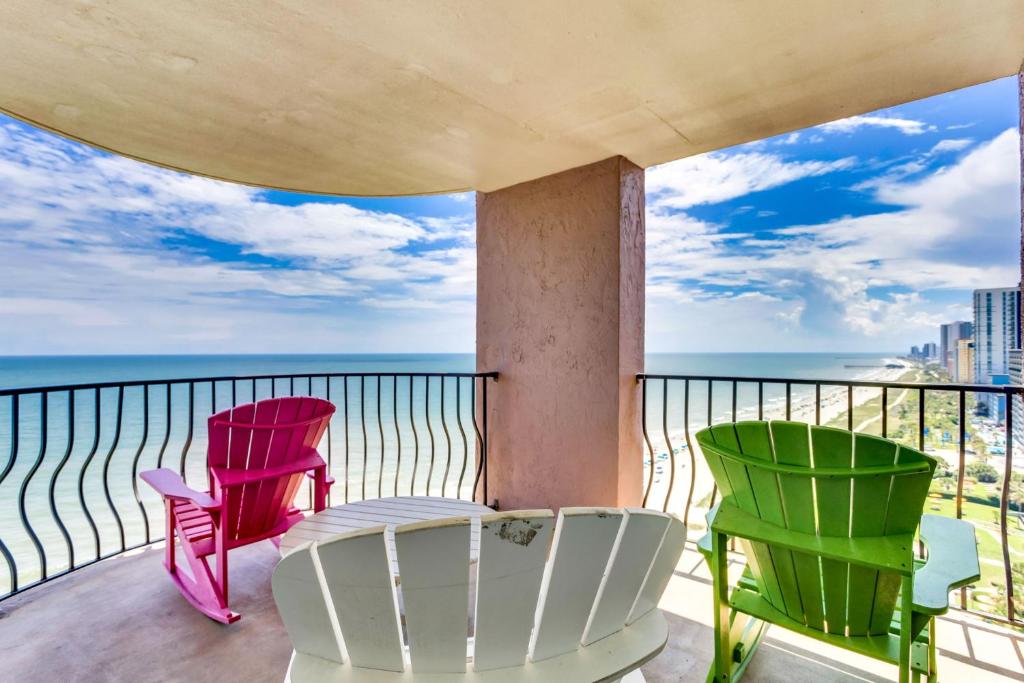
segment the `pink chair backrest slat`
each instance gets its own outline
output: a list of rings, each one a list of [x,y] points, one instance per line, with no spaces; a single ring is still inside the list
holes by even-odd
[[[331,402],[311,397],[284,397],[236,407],[210,416],[208,466],[240,470],[259,470],[284,465],[308,454],[310,448],[316,448],[334,411]],[[292,504],[304,477],[304,472],[232,487],[225,492],[225,524],[230,539],[236,540],[255,537],[271,529],[283,520]],[[237,423],[252,424],[254,428],[247,428]]]
[[[250,514],[255,523],[258,527],[262,517],[262,526],[269,529],[276,523],[278,515],[283,514],[292,503],[304,477],[302,473],[288,477],[282,477],[272,484],[268,481],[263,482],[254,507],[246,512]],[[274,431],[274,438],[268,454],[267,467],[272,467],[284,464],[295,458],[305,454],[305,436],[310,429],[310,424]],[[314,417],[320,399],[304,397],[283,399],[292,403],[282,404],[281,414],[290,415],[289,419],[279,418],[279,423],[304,421]]]

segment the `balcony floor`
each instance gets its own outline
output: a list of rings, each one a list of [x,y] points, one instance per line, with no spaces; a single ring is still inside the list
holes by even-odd
[[[0,659],[6,681],[186,681],[190,683],[235,681],[280,683],[291,651],[270,595],[269,576],[279,554],[269,542],[232,552],[232,606],[243,615],[239,622],[227,628],[204,618],[183,600],[163,573],[160,550],[152,549],[102,562],[0,604]],[[712,654],[710,578],[692,546],[684,554],[661,604],[672,627],[667,649],[643,670],[649,682],[704,681]],[[1024,681],[1024,636],[955,611],[939,623],[939,672],[944,681]],[[744,681],[887,681],[895,679],[895,668],[775,628],[770,630]]]

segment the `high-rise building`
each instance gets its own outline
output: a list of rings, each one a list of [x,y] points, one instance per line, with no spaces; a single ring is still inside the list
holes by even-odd
[[[962,339],[971,339],[973,332],[973,324],[966,321],[956,321],[949,323],[940,326],[939,361],[952,378],[957,376],[956,366],[958,349],[958,341]]]
[[[939,346],[932,342],[928,342],[923,345],[922,350],[922,355],[925,360],[930,361],[939,360]]]
[[[916,359],[921,357],[921,352],[919,346],[911,346],[910,357]]]
[[[974,373],[975,363],[974,357],[975,353],[974,342],[970,339],[959,339],[957,343],[955,362],[955,371],[953,376],[958,383],[970,384],[976,381]]]
[[[1016,287],[1005,288],[974,290],[974,299],[975,381],[982,383],[991,383],[993,375],[1007,375],[1009,371],[1009,349],[1020,348],[1020,289]]]
[[[1013,421],[1013,443],[1016,453],[1024,443],[1024,397],[1015,394],[1011,399],[1011,409]],[[1021,385],[1024,378],[1024,360],[1021,349],[1017,348],[1009,350],[1009,380],[1012,385]]]

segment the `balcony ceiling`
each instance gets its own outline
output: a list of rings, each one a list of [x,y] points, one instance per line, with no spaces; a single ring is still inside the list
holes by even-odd
[[[1017,73],[1024,59],[1024,3],[1020,0],[893,0],[720,2],[606,0],[491,2],[439,0],[417,2],[265,0],[108,0],[6,0],[0,10],[0,108],[18,118],[126,156],[211,177],[276,188],[348,195],[401,195],[474,189],[489,191],[619,154],[644,167],[924,97]]]

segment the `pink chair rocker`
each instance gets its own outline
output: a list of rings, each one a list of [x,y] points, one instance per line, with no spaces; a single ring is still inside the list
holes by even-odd
[[[305,475],[314,480],[313,510],[320,511],[326,507],[326,495],[333,480],[327,473],[327,467],[316,448],[336,408],[332,403],[313,397],[285,397],[240,406],[212,415],[208,421],[209,440],[207,461],[210,491],[201,493],[188,487],[178,472],[165,468],[143,472],[139,476],[163,496],[166,508],[166,567],[177,588],[196,609],[216,621],[230,624],[241,617],[228,608],[228,571],[227,554],[230,549],[267,539],[279,545],[281,535],[304,517],[292,504]],[[191,570],[191,578],[180,571],[175,558],[175,535]],[[216,574],[212,571],[207,558],[216,555]]]

